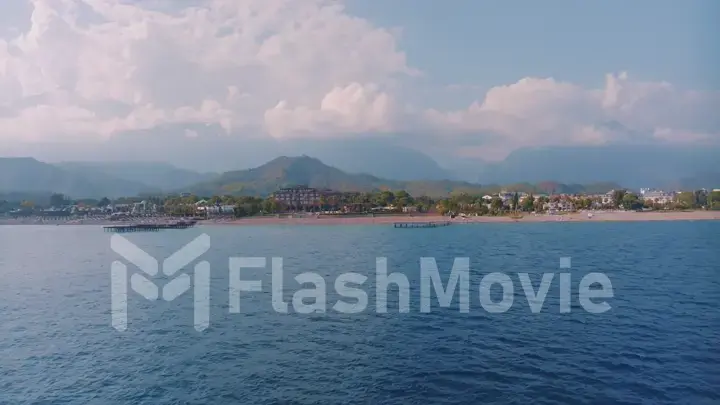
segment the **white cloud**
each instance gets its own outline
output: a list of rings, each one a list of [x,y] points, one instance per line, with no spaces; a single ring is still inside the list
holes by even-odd
[[[485,94],[483,100],[472,103],[467,109],[449,112],[427,110],[423,117],[437,129],[449,129],[468,134],[482,132],[492,133],[496,136],[487,149],[493,153],[507,152],[521,146],[569,144],[599,144],[628,141],[683,142],[720,141],[720,122],[716,113],[720,108],[720,94],[710,92],[704,93],[679,89],[667,83],[633,81],[626,72],[617,75],[607,74],[605,88],[589,89],[552,79],[524,78],[511,85],[494,87]]]
[[[381,87],[390,85],[397,75],[411,75],[416,72],[407,66],[404,54],[397,49],[395,37],[390,31],[376,27],[364,20],[348,16],[338,2],[329,0],[213,0],[196,2],[199,6],[176,9],[173,13],[147,9],[115,0],[32,0],[33,10],[28,31],[9,41],[0,40],[0,106],[15,113],[3,116],[0,138],[42,139],[67,136],[81,132],[88,136],[107,134],[128,129],[150,128],[164,123],[204,121],[223,124],[227,129],[264,125],[266,111],[282,100],[297,106],[315,105],[325,97],[323,112],[334,103],[349,103],[341,108],[364,107],[361,100],[338,101],[334,88],[347,88],[351,93],[355,82],[374,83]],[[91,127],[93,106],[98,103],[118,106],[114,117],[95,117],[96,128]],[[379,93],[376,108],[381,108],[386,96]],[[44,121],[26,128],[28,119]],[[80,120],[74,108],[86,110]],[[348,111],[340,111],[339,116],[348,117]],[[345,128],[349,124],[342,120],[340,127]]]
[[[392,130],[397,125],[394,121],[397,116],[397,108],[394,101],[390,95],[379,91],[375,85],[364,86],[358,83],[352,83],[345,87],[335,87],[323,97],[318,108],[299,107],[293,108],[288,107],[288,103],[284,101],[265,112],[265,121],[268,132],[273,136],[281,138],[295,135],[304,136],[335,136],[340,133],[377,132],[386,132]]]
[[[103,138],[122,131],[149,129],[166,124],[218,124],[230,133],[260,130],[276,138],[319,136],[327,137],[345,134],[413,132],[419,128],[442,136],[442,140],[481,138],[484,146],[466,145],[464,152],[502,154],[518,146],[572,143],[600,144],[640,138],[665,142],[705,142],[719,139],[720,123],[718,94],[684,90],[667,83],[633,81],[627,74],[608,75],[604,88],[591,89],[553,79],[531,77],[490,89],[467,108],[459,111],[417,111],[401,91],[403,83],[419,73],[408,65],[393,32],[347,14],[339,0],[213,0],[129,2],[125,0],[28,0],[33,9],[24,32],[11,39],[0,39],[0,142]]]

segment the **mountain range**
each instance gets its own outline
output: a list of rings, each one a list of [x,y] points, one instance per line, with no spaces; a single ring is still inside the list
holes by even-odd
[[[491,182],[508,183],[522,181],[535,182],[551,179],[567,183],[589,183],[601,181],[617,182],[634,189],[645,187],[668,189],[682,189],[711,188],[720,186],[720,148],[715,147],[648,145],[607,145],[609,146],[527,148],[516,150],[501,162],[487,164],[479,169],[476,180],[480,182]]]
[[[588,188],[601,190],[607,186],[621,184],[632,189],[651,187],[672,190],[720,187],[720,149],[713,147],[670,147],[659,145],[617,145],[586,147],[521,148],[500,162],[485,162],[478,159],[455,159],[455,165],[463,170],[446,170],[428,155],[414,149],[373,139],[362,142],[355,140],[342,146],[336,142],[311,142],[291,147],[286,144],[282,149],[302,149],[316,152],[321,158],[271,158],[248,169],[248,162],[238,160],[237,169],[215,173],[208,168],[205,173],[163,162],[141,161],[68,161],[45,163],[33,158],[0,158],[0,194],[21,193],[47,194],[55,191],[78,198],[89,197],[114,197],[187,191],[195,191],[201,194],[268,194],[284,184],[301,184],[344,191],[367,191],[379,189],[404,189],[414,195],[440,196],[452,191],[475,192],[488,189],[492,184],[515,185],[525,188],[541,182],[554,181],[556,192],[573,192],[589,190],[584,184],[595,184]],[[272,153],[266,149],[260,149],[253,161]],[[190,142],[201,153],[202,143]],[[446,159],[443,164],[447,166],[454,159]],[[208,156],[208,163],[214,162],[213,156]],[[240,150],[247,157],[248,148]]]
[[[405,190],[412,195],[445,196],[452,192],[481,192],[482,186],[465,182],[442,180],[408,181],[386,179],[367,174],[357,173],[349,173],[328,165],[316,158],[306,156],[296,157],[288,157],[282,156],[256,168],[226,172],[211,180],[188,188],[188,191],[198,195],[221,195],[225,194],[266,196],[283,187],[298,185],[304,185],[319,189],[328,189],[344,192],[367,192],[381,190]]]
[[[704,187],[708,188],[720,186],[720,148],[716,145],[675,145],[656,143],[620,143],[596,146],[560,146],[519,148],[500,160],[487,155],[484,159],[474,156],[475,151],[483,149],[481,143],[457,147],[457,140],[443,144],[420,134],[356,135],[325,139],[277,139],[265,136],[227,133],[211,125],[172,126],[122,133],[103,141],[67,144],[61,143],[0,143],[0,156],[32,156],[44,162],[101,162],[102,172],[118,178],[165,189],[168,183],[151,177],[156,174],[161,177],[163,170],[145,167],[160,161],[173,173],[183,168],[186,172],[178,179],[207,180],[196,173],[217,173],[258,167],[280,156],[313,156],[325,163],[348,173],[366,173],[379,178],[407,181],[428,180],[447,180],[486,184],[491,183],[504,184],[520,182],[538,182],[550,179],[562,183],[578,183],[615,182],[633,189],[644,187],[668,189]],[[109,168],[105,162],[118,161],[121,169]],[[77,165],[58,164],[65,169]]]
[[[281,188],[290,186],[303,185],[319,189],[327,189],[344,192],[367,192],[383,190],[399,191],[404,190],[414,196],[445,197],[452,193],[480,194],[500,191],[502,186],[495,184],[487,184],[483,185],[461,181],[441,180],[407,181],[388,179],[361,173],[348,173],[332,166],[327,165],[320,160],[309,156],[293,157],[282,156],[256,168],[226,172],[211,180],[189,187],[186,191],[203,196],[228,194],[233,195],[267,196]],[[532,192],[586,193],[603,193],[620,186],[612,183],[602,183],[585,186],[581,185],[568,185],[552,182],[547,182],[537,185],[522,183],[504,186],[509,190]]]
[[[0,158],[0,193],[7,195],[45,195],[49,193],[59,193],[78,198],[91,198],[132,196],[144,194],[155,194],[178,189],[217,176],[217,174],[203,174],[181,169],[162,163],[122,162],[94,163],[76,162],[52,164],[39,161],[33,158]]]
[[[216,177],[218,173],[201,173],[176,167],[168,163],[156,162],[111,162],[63,162],[53,165],[59,168],[81,176],[94,176],[98,180],[114,179],[133,184],[137,187],[165,191],[175,190]]]
[[[332,166],[351,173],[367,173],[380,177],[401,180],[426,180],[459,179],[452,171],[441,167],[433,156],[392,137],[362,136],[337,139],[286,139],[280,140],[269,137],[252,137],[228,134],[213,126],[197,125],[193,126],[168,126],[145,131],[132,131],[119,134],[103,142],[67,143],[30,143],[0,144],[0,156],[31,156],[43,162],[68,162],[85,161],[108,162],[112,161],[131,162],[162,162],[191,171],[221,173],[227,171],[254,168],[280,156],[313,156]]]
[[[405,190],[416,196],[444,197],[451,193],[466,193],[475,194],[500,191],[501,186],[494,184],[482,185],[468,182],[448,180],[413,180],[407,181],[382,178],[368,174],[346,172],[312,157],[302,156],[298,157],[279,157],[253,169],[230,171],[219,174],[203,174],[176,168],[167,164],[120,162],[99,163],[69,162],[52,165],[30,158],[0,158],[0,195],[30,195],[47,197],[52,192],[62,193],[75,198],[91,198],[132,196],[146,194],[190,192],[199,195],[248,195],[267,196],[282,187],[297,185],[348,192],[365,192],[381,190]],[[547,182],[537,185],[522,183],[506,186],[511,190],[534,192],[601,193],[620,186],[613,183],[599,183],[587,186]]]

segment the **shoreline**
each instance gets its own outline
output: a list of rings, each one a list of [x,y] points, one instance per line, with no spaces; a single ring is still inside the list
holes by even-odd
[[[316,217],[312,216],[300,218],[244,218],[229,220],[206,220],[198,222],[199,225],[248,226],[276,225],[389,225],[397,222],[408,223],[447,222],[454,224],[492,223],[529,223],[552,222],[636,222],[659,221],[673,221],[720,220],[720,211],[685,211],[681,212],[593,212],[593,217],[589,218],[586,212],[557,215],[541,214],[524,214],[521,219],[507,216],[494,217],[490,216],[464,217],[451,218],[446,216],[434,215],[417,215],[412,217],[403,215],[392,215],[376,217]]]
[[[616,211],[592,212],[592,218],[588,217],[588,212],[578,212],[558,215],[542,214],[524,214],[518,218],[507,216],[489,216],[457,217],[452,219],[446,216],[434,215],[413,215],[356,216],[348,217],[320,216],[309,215],[302,217],[288,218],[266,217],[256,217],[232,219],[211,219],[198,221],[197,225],[242,226],[293,225],[387,225],[398,222],[407,223],[447,222],[454,224],[492,223],[520,223],[565,222],[582,223],[595,222],[628,222],[720,220],[720,211],[701,211],[646,212],[630,212]],[[59,225],[106,226],[122,224],[116,221],[109,221],[100,219],[80,220],[68,220],[8,219],[0,219],[0,226],[25,225]],[[127,225],[133,222],[122,222]]]

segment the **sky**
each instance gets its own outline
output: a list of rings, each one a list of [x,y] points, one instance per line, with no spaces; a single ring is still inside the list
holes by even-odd
[[[288,140],[386,137],[412,144],[442,145],[461,158],[500,159],[517,148],[553,145],[602,145],[627,142],[700,144],[720,142],[720,27],[720,2],[709,0],[655,0],[584,2],[561,0],[551,2],[458,0],[451,2],[424,0],[12,0],[0,4],[0,155],[19,144],[106,142],[139,131],[151,137],[155,128],[172,128],[179,138],[204,136],[201,125],[233,138]]]

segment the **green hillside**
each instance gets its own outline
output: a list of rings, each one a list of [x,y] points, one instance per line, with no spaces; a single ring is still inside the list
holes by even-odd
[[[82,171],[72,171],[36,160],[32,158],[0,158],[0,193],[60,193],[77,198],[94,197],[94,198],[136,195],[140,192],[154,191],[146,185],[113,177],[90,170]]]
[[[222,195],[268,196],[280,188],[295,185],[306,185],[313,188],[334,190],[344,192],[366,192],[382,190],[404,190],[414,196],[444,197],[454,193],[481,194],[501,191],[501,185],[484,185],[446,180],[436,181],[400,181],[384,179],[365,174],[351,174],[327,165],[315,158],[303,156],[301,157],[279,157],[259,167],[252,169],[226,172],[213,180],[196,184],[183,191],[205,196]],[[579,185],[567,185],[551,183],[556,193],[577,193],[586,192],[586,187]],[[508,190],[538,193],[545,193],[542,187],[529,184],[512,185]],[[608,183],[589,188],[594,192],[605,192],[620,186]]]

